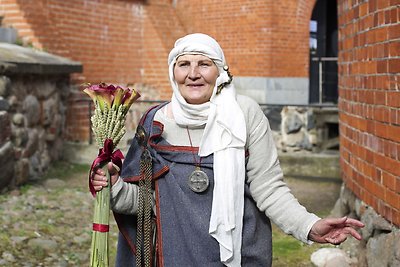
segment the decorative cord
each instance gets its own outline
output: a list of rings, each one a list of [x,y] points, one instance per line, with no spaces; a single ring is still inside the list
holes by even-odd
[[[151,245],[152,235],[152,224],[151,220],[152,202],[152,187],[151,189],[152,181],[152,159],[149,151],[145,149],[142,154],[140,162],[140,168],[141,172],[144,177],[139,182],[139,198],[137,219],[136,262],[136,266],[145,267],[150,267],[152,259],[152,249]]]
[[[201,167],[201,163],[202,159],[201,156],[199,161],[197,161],[197,160],[194,152],[192,151],[193,158],[195,166],[199,168]],[[189,130],[188,126],[186,126],[186,128],[189,139],[190,144],[192,149],[193,149],[193,146]]]

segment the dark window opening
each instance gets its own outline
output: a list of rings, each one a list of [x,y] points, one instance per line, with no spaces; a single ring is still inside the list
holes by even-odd
[[[337,10],[337,0],[318,0],[313,11],[310,23],[310,86],[309,103],[324,103],[328,102],[333,103],[337,103],[338,97],[338,69],[337,65],[338,47],[338,33]]]

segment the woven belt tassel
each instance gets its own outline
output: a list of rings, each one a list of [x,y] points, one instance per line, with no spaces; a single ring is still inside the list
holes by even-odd
[[[152,223],[151,219],[152,207],[152,160],[150,152],[145,148],[142,153],[140,163],[140,167],[141,173],[143,177],[139,182],[139,198],[137,220],[137,238],[136,247],[137,245],[136,254],[136,267],[151,267],[152,265],[152,231]]]

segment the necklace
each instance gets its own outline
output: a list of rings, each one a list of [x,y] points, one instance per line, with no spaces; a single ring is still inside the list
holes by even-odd
[[[195,192],[198,193],[204,192],[208,187],[209,185],[209,179],[207,175],[204,171],[201,170],[201,156],[199,161],[198,162],[196,158],[193,151],[192,152],[193,156],[195,165],[195,170],[189,175],[188,180],[188,184],[190,189]],[[193,148],[192,142],[189,131],[188,127],[186,127],[191,147]]]

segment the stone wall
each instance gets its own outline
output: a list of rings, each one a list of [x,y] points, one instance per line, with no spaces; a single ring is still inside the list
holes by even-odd
[[[64,75],[56,75],[52,76],[12,75],[8,76],[2,75],[0,78],[0,126],[1,130],[0,139],[0,163],[3,169],[0,173],[0,189],[17,186],[25,183],[31,179],[37,179],[48,167],[52,161],[60,159],[62,152],[63,135],[65,118],[66,100],[68,94],[70,90],[69,77]]]
[[[333,216],[347,216],[361,220],[366,226],[360,230],[363,239],[360,241],[350,238],[340,245],[340,248],[346,252],[352,266],[369,266],[373,267],[388,266],[400,266],[400,229],[377,213],[374,208],[358,198],[347,188],[343,184],[341,191],[339,200],[338,200],[332,213]],[[351,266],[349,265],[340,265],[343,266]]]
[[[337,108],[333,106],[318,107],[292,106],[275,107],[264,107],[264,112],[270,122],[271,128],[274,133],[274,138],[279,150],[283,152],[309,151],[316,152],[337,152],[339,147],[338,130],[338,117]]]

